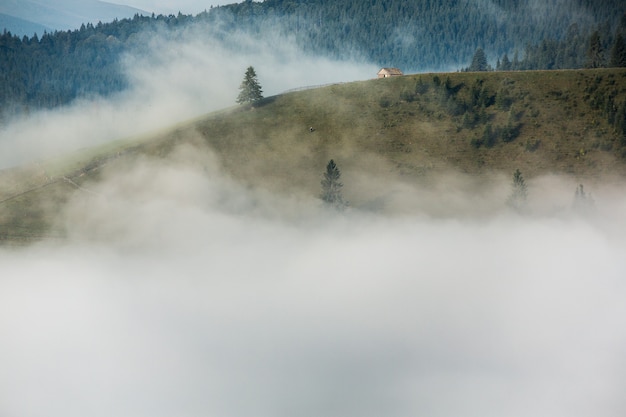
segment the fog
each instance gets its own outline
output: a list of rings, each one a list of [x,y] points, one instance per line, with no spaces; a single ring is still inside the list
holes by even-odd
[[[0,415],[9,416],[281,416],[304,414],[320,416],[418,415],[519,416],[620,416],[625,408],[626,369],[625,236],[623,216],[624,198],[601,207],[597,217],[521,215],[502,209],[489,218],[458,214],[436,219],[426,214],[387,216],[360,212],[356,207],[340,214],[323,208],[316,199],[305,200],[249,189],[220,174],[219,161],[194,149],[183,149],[168,164],[144,159],[131,168],[106,175],[103,181],[76,195],[60,215],[71,236],[65,243],[0,251]]]
[[[255,68],[264,96],[268,97],[294,88],[374,78],[379,68],[372,64],[340,61],[305,54],[298,49],[292,39],[268,31],[263,38],[253,37],[244,33],[232,33],[224,42],[198,26],[174,34],[146,35],[145,46],[124,56],[122,65],[131,85],[129,90],[106,99],[98,97],[78,100],[71,105],[53,110],[36,112],[20,119],[13,120],[0,127],[0,169],[34,160],[62,154],[84,147],[97,145],[112,140],[154,132],[207,113],[234,105],[247,67],[251,65]]]
[[[59,211],[58,220],[68,231],[68,240],[0,250],[0,415],[10,417],[127,416],[131,417],[346,416],[621,416],[626,408],[626,280],[626,220],[626,191],[622,187],[592,186],[597,209],[593,216],[578,216],[569,209],[576,183],[555,177],[529,180],[530,210],[524,215],[507,210],[502,201],[502,183],[477,194],[489,215],[475,211],[476,202],[457,192],[472,180],[452,173],[427,190],[408,184],[389,185],[412,198],[393,197],[395,207],[404,203],[413,208],[392,215],[353,208],[340,213],[324,208],[315,197],[275,194],[237,182],[225,175],[218,158],[209,151],[184,147],[166,162],[144,158],[128,167],[103,172],[101,181],[87,184]],[[294,48],[250,42],[243,56],[211,45],[160,45],[159,53],[126,60],[136,88],[126,96],[82,103],[14,124],[2,139],[4,164],[35,156],[30,148],[35,142],[51,153],[157,128],[233,103],[246,65],[254,65],[267,95],[295,86],[337,81],[334,69],[345,64],[343,77],[370,78],[371,67],[300,57]],[[357,180],[350,172],[344,172],[346,193]]]

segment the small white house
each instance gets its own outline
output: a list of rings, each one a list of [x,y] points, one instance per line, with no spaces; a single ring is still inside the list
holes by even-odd
[[[397,68],[381,68],[377,74],[379,79],[380,78],[386,78],[396,76],[402,76],[403,74],[401,70]]]

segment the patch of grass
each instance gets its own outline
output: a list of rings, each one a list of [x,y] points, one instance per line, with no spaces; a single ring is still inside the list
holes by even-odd
[[[541,144],[541,140],[537,139],[530,139],[526,141],[525,146],[525,150],[528,152],[534,152],[538,150]]]

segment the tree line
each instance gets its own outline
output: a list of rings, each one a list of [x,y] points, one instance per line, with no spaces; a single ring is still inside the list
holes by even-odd
[[[626,67],[626,14],[623,15],[617,28],[612,32],[608,25],[604,25],[585,36],[581,34],[577,25],[572,25],[568,30],[566,38],[562,40],[542,40],[539,44],[526,46],[523,58],[519,59],[519,52],[515,53],[512,59],[505,53],[502,58],[498,58],[495,70],[539,70],[562,69],[618,67]]]
[[[522,57],[516,48],[511,59],[507,52],[497,59],[495,68],[489,64],[488,58],[484,49],[480,47],[476,49],[469,66],[462,70],[467,71],[485,71],[496,70],[500,71],[523,70],[539,70],[620,67],[626,67],[626,13],[612,33],[608,25],[604,25],[587,35],[581,34],[577,24],[573,24],[568,28],[566,37],[561,40],[545,39],[535,45],[526,45]]]
[[[229,13],[229,23],[261,34],[270,27],[277,27],[286,36],[293,37],[305,51],[327,55],[341,59],[360,59],[386,66],[401,67],[407,72],[456,70],[467,64],[476,50],[481,47],[494,59],[505,54],[513,55],[518,49],[518,61],[524,60],[525,69],[549,69],[550,62],[534,54],[535,48],[543,48],[542,42],[567,44],[570,57],[567,65],[572,68],[582,68],[586,50],[578,47],[587,42],[592,32],[600,30],[605,47],[611,43],[613,34],[626,14],[626,3],[614,0],[573,0],[566,2],[555,0],[542,1],[494,0],[487,2],[474,2],[454,0],[417,0],[409,2],[402,0],[309,0],[305,2],[290,0],[267,0],[261,3],[248,1],[221,8],[219,13]]]
[[[26,36],[20,38],[5,30],[0,36],[0,115],[26,112],[32,109],[51,108],[68,103],[76,98],[92,95],[106,96],[126,89],[129,85],[120,65],[121,56],[126,51],[145,42],[146,36],[160,29],[177,27],[188,22],[184,15],[166,17],[161,15],[148,17],[136,15],[133,19],[116,20],[109,23],[87,24],[76,30],[45,33],[40,37],[36,34],[30,38]]]

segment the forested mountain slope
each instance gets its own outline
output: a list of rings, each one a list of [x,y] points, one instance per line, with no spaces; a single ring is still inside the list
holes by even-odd
[[[493,60],[504,53],[513,54],[517,48],[521,56],[525,48],[545,40],[562,40],[569,39],[570,43],[585,42],[592,31],[602,26],[605,48],[610,46],[611,38],[620,18],[626,11],[626,3],[614,0],[547,0],[543,2],[502,0],[445,0],[441,1],[423,0],[408,1],[398,0],[339,0],[335,1],[317,0],[298,2],[287,0],[268,0],[262,3],[245,2],[225,8],[234,16],[234,25],[258,26],[258,30],[266,30],[261,22],[278,20],[285,35],[294,35],[300,40],[301,45],[311,51],[328,53],[341,57],[353,55],[385,65],[397,66],[412,72],[428,70],[455,70],[468,63],[477,47],[485,49]],[[573,66],[581,66],[583,57],[579,56],[579,61]]]
[[[7,32],[0,35],[0,115],[65,104],[76,98],[95,94],[106,95],[124,90],[130,85],[119,61],[125,53],[146,52],[149,39],[155,35],[176,37],[179,29],[193,25],[195,36],[219,39],[226,45],[236,32],[252,33],[257,39],[291,39],[305,53],[398,67],[408,73],[431,70],[454,71],[469,65],[476,50],[483,49],[491,66],[500,69],[542,69],[581,68],[587,66],[593,49],[594,67],[607,66],[618,39],[626,37],[626,3],[616,0],[547,0],[542,2],[501,0],[417,0],[408,2],[399,0],[313,0],[303,1],[267,0],[263,2],[245,2],[211,9],[196,16],[142,16],[105,23],[83,25],[79,30],[48,33],[43,36],[19,37]],[[495,62],[501,58],[508,64],[501,68]],[[590,41],[595,33],[596,47],[590,49]],[[622,48],[620,54],[626,55],[626,48]]]

